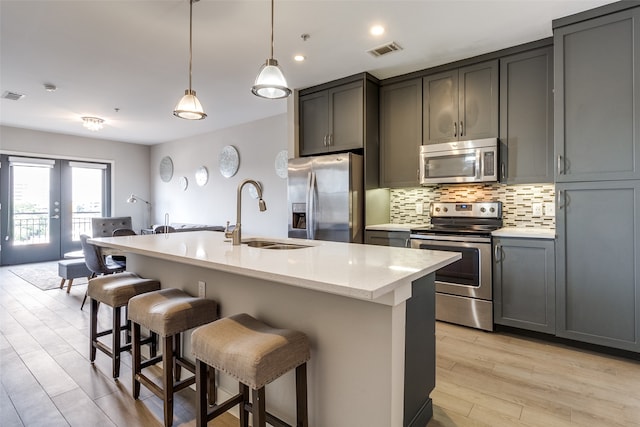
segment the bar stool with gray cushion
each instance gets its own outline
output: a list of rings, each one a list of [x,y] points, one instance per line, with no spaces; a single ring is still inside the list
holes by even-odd
[[[128,316],[132,322],[133,386],[133,398],[138,399],[140,391],[140,384],[144,385],[164,401],[164,423],[167,427],[173,424],[173,394],[195,383],[194,375],[181,381],[181,366],[195,374],[195,365],[182,357],[181,340],[181,333],[193,328],[212,322],[218,318],[218,307],[216,302],[208,299],[193,297],[181,290],[169,288],[130,298]],[[140,351],[140,332],[141,326],[146,328],[160,336],[162,343],[162,355],[150,359],[142,363]],[[142,369],[162,361],[162,388],[142,373]],[[212,393],[216,392],[212,385],[215,376],[211,372],[209,386]]]
[[[128,272],[122,272],[109,275],[100,276],[89,280],[87,294],[91,301],[90,316],[90,362],[95,362],[96,350],[100,350],[112,358],[112,372],[113,378],[118,378],[120,369],[120,354],[132,348],[128,339],[123,346],[121,342],[121,331],[130,332],[131,328],[128,319],[124,326],[121,324],[122,320],[121,311],[124,306],[125,310],[129,299],[134,296],[160,289],[160,281],[142,278],[136,274]],[[113,308],[112,321],[112,329],[97,332],[98,312],[100,302],[101,303]],[[98,340],[98,338],[112,333],[112,347],[110,348]],[[156,355],[155,339],[148,338],[145,342],[152,343],[152,355]]]
[[[266,411],[265,398],[265,385],[273,381],[292,369],[296,368],[296,409],[297,415],[296,426],[308,426],[306,362],[310,359],[310,348],[307,336],[303,333],[291,330],[273,328],[259,321],[247,314],[236,314],[198,328],[192,333],[192,351],[196,361],[196,423],[197,427],[205,427],[208,421],[213,419],[239,404],[240,423],[242,427],[248,427],[249,410],[253,414],[253,427],[264,427],[268,421],[270,425],[285,426],[289,425]],[[239,380],[239,393],[226,401],[209,409],[204,384],[208,365]],[[249,402],[249,386],[252,390],[253,404]]]

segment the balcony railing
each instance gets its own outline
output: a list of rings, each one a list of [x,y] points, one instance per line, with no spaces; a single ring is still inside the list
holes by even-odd
[[[46,212],[33,212],[31,213],[15,213],[13,216],[13,241],[15,245],[45,244],[50,242],[50,213]],[[91,218],[103,216],[101,212],[88,212],[72,212],[72,241],[79,241],[79,236],[82,234],[92,235],[92,231]]]

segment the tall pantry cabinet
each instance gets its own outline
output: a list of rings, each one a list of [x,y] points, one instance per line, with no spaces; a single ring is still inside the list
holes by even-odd
[[[634,2],[618,2],[581,14],[554,21],[554,78],[555,82],[554,119],[557,241],[556,249],[556,334],[563,337],[640,353],[640,113],[640,8]]]

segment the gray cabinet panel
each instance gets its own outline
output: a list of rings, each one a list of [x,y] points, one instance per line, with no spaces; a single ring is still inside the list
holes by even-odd
[[[546,333],[555,334],[555,260],[554,241],[542,239],[494,238],[494,273],[493,277],[494,293],[494,322],[498,324],[521,328]]]
[[[467,140],[497,137],[498,131],[499,100],[498,95],[498,61],[491,61],[462,68],[459,71],[459,125],[458,140]]]
[[[299,100],[300,122],[300,150],[301,154],[314,154],[327,151],[325,143],[329,125],[329,112],[328,93],[324,91],[301,96]]]
[[[459,99],[458,92],[458,70],[456,69],[424,78],[423,83],[424,92],[423,111],[424,118],[423,137],[426,143],[432,144],[457,140],[458,126],[458,105]]]
[[[539,183],[553,182],[553,57],[552,46],[509,56],[500,60],[500,111],[501,181],[510,184]]]
[[[364,126],[363,87],[362,82],[357,82],[339,87],[329,91],[329,103],[330,107],[329,126],[330,133],[329,146],[330,151],[340,151],[352,149],[363,148],[363,142]]]
[[[423,144],[433,144],[462,140],[498,137],[498,61],[489,61],[428,76],[423,78]]]
[[[406,187],[418,185],[419,149],[422,139],[422,78],[384,86],[380,90],[380,135],[381,139],[380,150],[380,187]]]
[[[300,124],[300,155],[308,155],[351,150],[364,148],[364,119],[365,111],[364,102],[363,81],[357,81],[332,88],[299,96]]]
[[[558,159],[557,182],[600,180],[640,179],[640,72],[640,40],[640,7],[557,29],[554,34],[556,95],[555,102],[555,140]]]
[[[557,233],[557,335],[564,337],[639,352],[640,346],[640,180],[612,181],[557,184],[559,203],[556,211]]]
[[[371,230],[365,230],[365,243],[367,244],[396,247],[409,247],[409,243],[410,231],[393,231]]]

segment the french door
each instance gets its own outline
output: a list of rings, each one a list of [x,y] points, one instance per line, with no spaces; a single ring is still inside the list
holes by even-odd
[[[110,215],[110,164],[83,162],[56,159],[3,155],[0,159],[0,225],[1,239],[0,264],[9,265],[62,259],[67,252],[80,250],[79,234],[91,234],[91,218]]]

